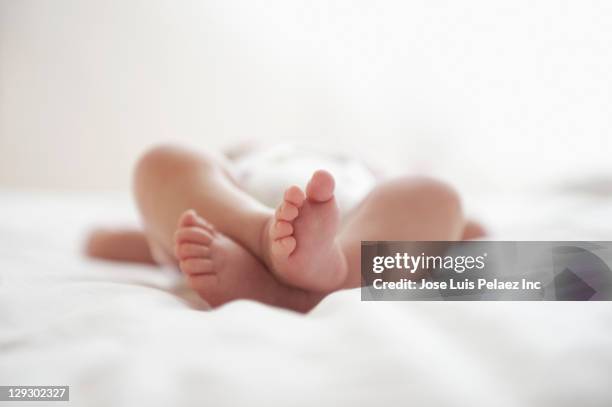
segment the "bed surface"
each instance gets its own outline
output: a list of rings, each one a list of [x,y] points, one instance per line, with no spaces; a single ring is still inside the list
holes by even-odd
[[[206,305],[184,286],[179,276],[152,267],[93,261],[81,257],[80,244],[88,228],[100,224],[135,223],[136,217],[126,194],[59,193],[0,190],[0,385],[69,385],[72,405],[108,406],[229,405],[382,405],[401,399],[401,404],[486,406],[608,406],[612,404],[612,309],[609,303],[440,303],[411,302],[361,303],[358,289],[330,295],[307,317],[246,301],[233,302],[214,312],[205,311]],[[498,239],[611,239],[612,200],[608,194],[587,188],[582,191],[542,193],[529,198],[528,212],[524,210],[526,195],[499,198],[468,196],[469,212],[479,213]]]

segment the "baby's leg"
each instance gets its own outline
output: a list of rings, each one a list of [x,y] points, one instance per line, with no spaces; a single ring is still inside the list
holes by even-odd
[[[135,197],[148,235],[161,245],[168,253],[172,253],[174,245],[174,235],[180,215],[187,209],[193,209],[224,234],[229,236],[253,252],[258,252],[261,229],[272,213],[272,209],[266,207],[239,188],[231,173],[231,164],[223,156],[208,152],[195,152],[174,146],[162,146],[150,150],[139,161],[135,171],[134,182]]]
[[[155,248],[160,247],[175,260],[193,288],[214,307],[235,299],[247,298],[300,311],[307,311],[323,298],[322,294],[311,293],[279,283],[259,259],[262,230],[274,213],[240,189],[231,175],[229,165],[223,158],[207,153],[199,154],[176,147],[158,147],[145,154],[138,163],[135,173],[134,185],[136,200],[142,216],[148,239]]]
[[[156,264],[145,235],[143,231],[134,229],[115,229],[101,228],[93,231],[89,236],[85,245],[85,251],[88,256],[101,259],[126,262],[134,262],[150,264]]]
[[[229,164],[221,158],[207,154],[198,154],[173,147],[161,147],[151,151],[144,156],[137,167],[135,181],[136,197],[149,237],[170,252],[173,246],[173,235],[178,217],[188,208],[195,209],[196,213],[214,226],[216,230],[239,243],[267,265],[271,272],[284,282],[300,288],[324,293],[340,287],[345,280],[346,268],[343,255],[335,240],[338,222],[338,209],[333,195],[334,181],[330,174],[323,171],[316,172],[304,191],[296,186],[288,188],[285,198],[276,212],[266,207],[239,188],[236,182],[231,176]]]
[[[361,241],[393,240],[450,241],[461,239],[465,223],[457,194],[446,185],[430,179],[405,177],[383,182],[376,187],[369,194],[346,218],[339,236],[339,242],[345,255],[348,266],[348,276],[344,287],[358,287],[361,283],[360,257]]]

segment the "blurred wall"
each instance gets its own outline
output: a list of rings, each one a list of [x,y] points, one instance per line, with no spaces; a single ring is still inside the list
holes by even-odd
[[[612,145],[612,46],[612,3],[608,1],[420,1],[300,1],[290,0],[128,1],[0,0],[0,185],[59,188],[126,187],[129,183],[129,171],[138,154],[147,146],[162,141],[176,141],[218,148],[251,138],[269,141],[307,139],[337,148],[354,149],[396,165],[436,172],[448,177],[492,173],[499,183],[523,182],[540,177],[556,177],[579,169],[607,167]]]

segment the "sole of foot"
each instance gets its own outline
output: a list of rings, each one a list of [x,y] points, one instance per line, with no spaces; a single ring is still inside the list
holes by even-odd
[[[320,292],[330,292],[341,287],[347,277],[347,267],[346,260],[336,240],[340,218],[339,209],[334,196],[335,181],[331,174],[321,169],[314,173],[304,191],[295,185],[285,191],[283,202],[277,208],[274,215],[265,226],[262,237],[266,263],[280,280],[295,287]]]

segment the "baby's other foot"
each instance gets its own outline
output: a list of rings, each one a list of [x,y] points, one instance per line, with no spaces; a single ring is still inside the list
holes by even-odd
[[[175,237],[175,253],[180,269],[186,277],[191,287],[214,308],[235,299],[252,299],[268,304],[305,312],[315,306],[324,296],[285,286],[278,282],[262,263],[243,247],[219,232],[193,210],[187,210],[180,218]]]
[[[346,278],[347,268],[345,257],[336,241],[336,236],[339,223],[339,210],[334,195],[335,182],[331,174],[320,169],[314,173],[304,192],[298,186],[292,186],[286,190],[283,201],[264,228],[263,244],[266,262],[279,279],[294,286],[309,290],[327,292],[340,288]]]

